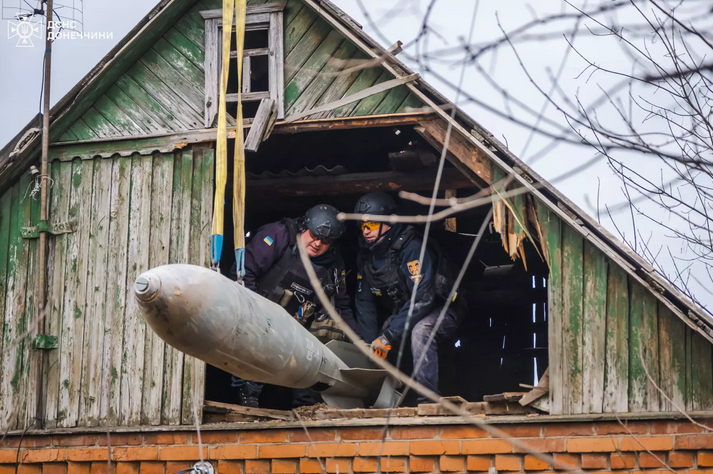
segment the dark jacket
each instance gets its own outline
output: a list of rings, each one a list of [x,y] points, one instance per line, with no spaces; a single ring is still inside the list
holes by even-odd
[[[410,300],[415,280],[420,280],[416,294],[413,312],[409,325],[409,332],[417,322],[427,316],[434,306],[436,297],[434,285],[436,256],[428,247],[423,260],[417,267],[423,240],[416,232],[399,251],[395,260],[391,254],[390,250],[400,235],[409,230],[407,226],[395,225],[386,235],[384,240],[371,249],[363,248],[358,259],[357,292],[355,300],[359,333],[369,343],[381,334],[385,335],[392,344],[398,344],[404,335],[410,307]],[[369,276],[374,273],[364,267],[369,265],[380,274],[388,274],[393,275],[388,283]],[[387,271],[391,264],[393,272]]]
[[[274,222],[261,227],[246,245],[245,254],[245,274],[243,280],[245,287],[253,291],[257,291],[257,283],[260,278],[264,274],[279,261],[285,252],[293,249],[297,242],[291,242],[290,233],[285,222]],[[350,305],[350,299],[346,292],[346,284],[342,282],[338,286],[337,292],[334,296],[334,306],[348,325],[356,331],[356,323]],[[324,255],[311,259],[315,265],[327,265],[334,264],[337,268],[337,275],[343,275],[344,267],[342,261],[333,245]],[[231,276],[234,272],[235,266],[232,267]]]

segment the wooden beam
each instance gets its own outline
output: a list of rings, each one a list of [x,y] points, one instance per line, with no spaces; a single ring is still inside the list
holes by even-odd
[[[260,144],[263,140],[270,124],[276,118],[277,112],[275,101],[272,99],[263,99],[260,104],[256,114],[253,120],[253,123],[247,136],[244,145],[245,151],[256,152]]]
[[[291,178],[259,179],[248,179],[247,184],[248,193],[259,196],[316,196],[346,194],[362,194],[375,191],[397,191],[401,190],[416,191],[430,191],[433,187],[435,179],[435,170],[424,170],[414,173],[388,172],[360,173],[347,174],[332,176],[314,176]],[[443,170],[441,185],[450,189],[458,189],[474,187],[472,183],[456,169],[448,168]]]
[[[323,131],[359,128],[386,127],[393,126],[416,125],[425,120],[433,116],[433,112],[419,112],[415,113],[404,113],[385,115],[380,115],[340,118],[331,118],[311,120],[290,123],[280,122],[276,123],[274,133],[283,133],[288,134],[312,131]]]

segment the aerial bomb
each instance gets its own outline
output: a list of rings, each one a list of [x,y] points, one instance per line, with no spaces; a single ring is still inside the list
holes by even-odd
[[[383,370],[379,369],[352,344],[334,341],[324,345],[280,306],[210,269],[186,264],[175,264],[157,267],[140,275],[134,285],[135,296],[148,324],[157,335],[172,347],[243,379],[294,388],[307,388],[319,393],[326,403],[344,408],[362,407],[365,399],[379,392],[374,407],[390,407],[396,402],[396,381]]]

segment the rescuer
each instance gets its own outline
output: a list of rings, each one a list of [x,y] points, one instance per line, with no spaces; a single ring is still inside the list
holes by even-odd
[[[285,219],[262,226],[246,245],[244,283],[247,288],[281,305],[323,343],[333,339],[342,340],[346,337],[321,306],[300,259],[297,239],[301,239],[323,288],[342,317],[352,328],[357,329],[349,303],[350,299],[346,292],[344,262],[334,243],[346,230],[345,224],[337,219],[338,210],[330,205],[322,204],[310,208],[302,219]],[[232,386],[237,388],[242,406],[258,407],[258,399],[263,387],[263,383],[248,381],[233,375]],[[306,389],[293,389],[293,407],[314,404]]]
[[[371,221],[366,216],[360,226],[362,237],[360,244],[362,248],[357,259],[357,291],[355,301],[359,332],[365,341],[371,342],[371,349],[378,357],[385,358],[393,353],[403,343],[410,343],[414,366],[424,353],[423,363],[415,370],[414,379],[438,394],[438,362],[437,343],[452,336],[460,323],[465,307],[456,297],[438,328],[430,345],[428,341],[450,291],[448,278],[439,271],[445,266],[444,256],[429,242],[423,260],[419,261],[423,237],[413,226],[401,224],[390,225]],[[386,193],[374,192],[360,198],[355,207],[355,213],[381,216],[393,214],[396,210],[395,201]],[[412,290],[418,283],[412,316],[408,319]],[[418,396],[418,403],[426,403],[427,399]]]

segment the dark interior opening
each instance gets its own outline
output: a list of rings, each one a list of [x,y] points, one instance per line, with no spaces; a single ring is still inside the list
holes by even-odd
[[[470,310],[455,337],[439,346],[440,390],[444,396],[458,395],[469,401],[481,401],[483,395],[514,391],[528,391],[519,384],[534,385],[547,368],[547,267],[532,244],[525,242],[526,269],[522,260],[513,261],[502,247],[501,236],[489,225],[473,259],[464,285]],[[388,127],[283,135],[273,134],[269,140],[261,144],[258,152],[246,155],[248,179],[287,179],[303,176],[390,171],[393,166],[388,153],[417,149],[439,155],[410,127]],[[337,194],[301,196],[288,195],[270,196],[252,194],[248,185],[245,222],[246,232],[254,233],[260,226],[287,217],[300,217],[310,206],[328,202],[341,210],[350,211],[362,193],[347,189]],[[237,395],[230,387],[230,375],[209,365],[206,380],[206,399],[237,404]],[[227,275],[234,261],[232,223],[232,160],[229,158],[229,181],[226,191],[224,247],[220,270]],[[359,250],[359,232],[353,222],[340,244],[348,271],[347,288],[353,297],[356,285],[356,257]],[[477,233],[489,210],[484,207],[457,214],[456,232],[473,235]],[[290,410],[291,396],[289,390],[266,386],[260,398],[260,407]],[[427,214],[427,206],[401,201],[401,214]],[[479,191],[476,187],[457,190],[457,197],[466,197]],[[406,360],[402,369],[409,372],[411,360]],[[421,195],[430,196],[430,192],[422,190]],[[232,156],[232,143],[227,153]]]

